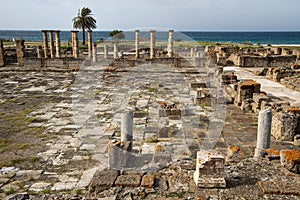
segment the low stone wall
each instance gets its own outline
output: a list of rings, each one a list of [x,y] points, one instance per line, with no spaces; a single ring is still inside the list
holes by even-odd
[[[76,59],[69,57],[71,58],[64,58],[56,59],[44,58],[38,59],[40,58],[25,58],[24,61],[24,65],[34,67],[52,67],[63,68],[67,68],[71,67],[74,68],[82,66],[84,62],[84,59]]]
[[[297,61],[297,56],[293,55],[284,55],[286,56],[279,55],[265,56],[267,57],[257,56],[242,55],[236,57],[236,60],[232,60],[234,63],[241,67],[284,67],[289,66],[293,64]]]

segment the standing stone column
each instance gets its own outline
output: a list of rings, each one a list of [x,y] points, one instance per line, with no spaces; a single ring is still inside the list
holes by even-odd
[[[139,58],[139,35],[140,31],[138,30],[137,30],[135,32],[135,53],[136,51],[135,57],[136,59]]]
[[[156,31],[154,30],[150,30],[150,59],[153,59],[155,56],[155,35]]]
[[[61,48],[60,36],[60,32],[58,29],[56,32],[55,30],[56,44],[56,58],[60,58],[61,57],[60,46]]]
[[[79,48],[78,37],[78,32],[80,31],[72,31],[72,47],[73,51],[71,52],[73,52],[73,56],[74,58],[78,58],[79,56],[79,51],[78,46]]]
[[[118,45],[115,41],[114,46],[114,59],[118,59],[119,58],[118,53]]]
[[[97,62],[97,44],[95,43],[94,42],[92,48],[93,46],[93,51],[92,49],[93,53],[93,62]]]
[[[195,49],[193,48],[191,48],[191,56],[192,58],[195,57]]]
[[[42,57],[42,46],[38,46],[37,49],[37,56],[40,60]]]
[[[169,30],[168,46],[168,57],[173,57],[174,55],[174,47],[173,43],[174,45],[173,38],[174,34],[174,30]]]
[[[51,31],[53,30],[49,31],[50,47],[50,54],[51,58],[54,58],[54,54],[55,56],[54,51],[54,42],[53,35],[53,31]]]
[[[129,151],[132,150],[133,134],[133,112],[129,111],[122,114],[121,129],[121,142],[123,145],[127,143],[129,143],[128,145],[128,149]]]
[[[270,107],[269,109],[263,110],[259,112],[258,126],[257,139],[257,146],[255,150],[255,154],[254,156],[255,158],[259,158],[263,156],[264,154],[264,150],[269,149],[270,147],[270,137],[271,133],[272,117],[272,110]]]
[[[3,44],[3,40],[0,40],[0,67],[4,66],[5,65],[4,52]]]
[[[92,57],[93,46],[92,39],[92,30],[88,30],[87,33],[88,31],[88,58],[91,59]]]
[[[47,32],[49,31],[46,30],[42,30],[43,36],[43,41],[44,53],[44,57],[47,58],[48,58],[48,39]]]
[[[25,50],[24,40],[18,40],[14,41],[16,42],[16,49],[18,64],[20,66],[24,66],[24,62],[23,58],[25,53],[24,49]]]
[[[105,44],[104,47],[104,58],[107,59],[108,57],[109,52],[109,48],[108,45]]]

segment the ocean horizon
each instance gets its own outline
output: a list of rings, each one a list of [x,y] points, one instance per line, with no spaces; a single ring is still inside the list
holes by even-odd
[[[246,43],[266,45],[268,44],[275,45],[300,46],[300,31],[175,31],[174,38],[175,42],[178,41],[186,41],[209,42],[232,43]],[[0,38],[6,40],[24,39],[25,41],[32,42],[42,42],[43,40],[41,31],[31,30],[0,30]],[[93,43],[101,40],[112,40],[109,36],[110,31],[93,31]],[[156,36],[156,41],[168,41],[168,31],[157,31]],[[61,41],[66,42],[71,41],[71,30],[69,31],[64,30],[60,32]],[[124,31],[125,36],[125,40],[135,40],[135,35],[134,31]],[[141,39],[150,37],[149,31],[141,31],[140,34]],[[81,35],[79,32],[79,40],[81,40]]]

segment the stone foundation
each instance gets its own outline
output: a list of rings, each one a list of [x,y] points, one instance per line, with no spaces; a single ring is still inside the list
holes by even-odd
[[[224,162],[225,160],[223,156],[211,153],[212,152],[204,151],[198,151],[197,154],[196,166],[196,170],[194,173],[194,179],[196,186],[200,187],[201,188],[225,188],[226,186],[224,167]]]

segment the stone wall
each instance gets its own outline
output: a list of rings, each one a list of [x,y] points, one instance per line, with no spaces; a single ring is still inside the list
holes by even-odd
[[[293,64],[297,61],[297,56],[293,55],[280,56],[276,55],[268,56],[266,57],[258,56],[240,55],[242,56],[232,57],[229,58],[235,58],[235,59],[231,61],[233,62],[239,66],[242,67],[284,67],[289,66]]]
[[[28,58],[24,59],[24,65],[34,67],[47,67],[66,68],[78,68],[83,65],[84,59],[77,59],[69,57],[70,58],[58,58],[54,59],[46,58],[38,59],[40,58]]]

